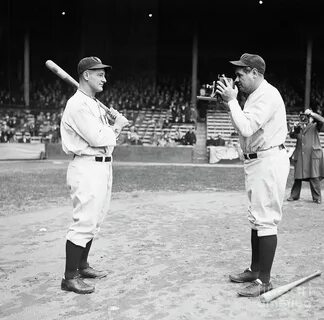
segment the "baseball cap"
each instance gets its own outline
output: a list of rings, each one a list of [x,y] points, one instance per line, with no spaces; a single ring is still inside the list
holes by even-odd
[[[102,61],[97,57],[92,56],[90,57],[86,57],[80,60],[79,64],[78,62],[77,70],[79,75],[83,73],[85,71],[91,69],[89,70],[98,69],[107,69],[107,68],[111,69],[113,68],[109,65],[102,64]]]
[[[230,61],[231,64],[238,66],[245,67],[249,67],[257,69],[261,74],[264,74],[265,72],[266,66],[265,62],[261,56],[254,54],[244,53],[240,58],[240,60],[236,61]]]

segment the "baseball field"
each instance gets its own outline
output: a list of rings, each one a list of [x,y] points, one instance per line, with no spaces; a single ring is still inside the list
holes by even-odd
[[[65,234],[71,218],[71,205],[65,179],[67,161],[22,161],[0,162],[1,191],[0,196],[0,319],[15,320],[41,319],[56,320],[64,319],[152,320],[276,319],[324,319],[324,274],[295,288],[268,304],[261,303],[259,298],[239,298],[236,292],[242,285],[229,282],[228,273],[242,271],[250,264],[250,231],[247,221],[247,201],[244,189],[244,174],[241,166],[217,165],[179,165],[114,163],[114,177],[111,210],[104,223],[101,232],[94,242],[89,261],[96,268],[109,271],[109,276],[100,280],[92,280],[97,289],[92,295],[82,295],[61,291],[60,282],[64,271],[65,255]],[[312,203],[308,182],[304,183],[300,201],[284,202],[284,216],[279,230],[278,247],[272,271],[272,283],[277,287],[324,269],[324,215],[323,206]],[[286,192],[287,198],[294,178],[291,169]]]

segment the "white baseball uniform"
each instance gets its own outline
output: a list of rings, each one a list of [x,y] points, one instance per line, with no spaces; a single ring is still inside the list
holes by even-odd
[[[79,90],[68,100],[68,101],[61,120],[61,126],[62,148],[65,153],[75,155],[68,167],[67,174],[67,184],[70,190],[73,206],[73,221],[67,233],[67,240],[79,246],[85,247],[88,242],[92,239],[99,230],[101,224],[109,209],[111,196],[112,178],[112,153],[116,144],[116,136],[113,129],[109,124],[104,110],[99,107],[99,102]]]
[[[282,208],[285,192],[286,184],[290,168],[288,155],[285,148],[282,147],[287,137],[287,127],[285,106],[279,91],[264,79],[256,90],[249,95],[242,110],[237,100],[232,100],[228,103],[231,113],[231,119],[239,134],[241,147],[247,159],[244,161],[245,179],[246,189],[249,201],[248,218],[252,229],[258,230],[258,236],[265,236],[277,234],[277,226],[282,217]]]

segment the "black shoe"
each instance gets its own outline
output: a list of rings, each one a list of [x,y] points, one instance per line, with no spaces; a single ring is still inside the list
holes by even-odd
[[[238,290],[238,295],[246,297],[256,297],[261,295],[264,293],[273,289],[273,287],[271,283],[262,283],[258,278],[257,280],[252,282],[251,284],[244,288],[239,291]]]
[[[79,273],[82,279],[83,278],[103,278],[107,276],[108,274],[108,273],[104,271],[100,271],[96,270],[89,266],[88,267],[83,269],[79,269]]]
[[[61,284],[61,289],[67,291],[72,291],[79,294],[89,294],[95,291],[95,287],[86,283],[77,275],[77,276],[72,279],[64,279],[63,277]]]
[[[321,200],[319,199],[314,199],[313,202],[319,204],[321,204]]]
[[[233,282],[239,283],[250,282],[251,282],[257,279],[259,275],[259,272],[253,272],[249,269],[245,269],[244,272],[234,275],[229,275],[229,279]]]
[[[295,201],[300,200],[295,198],[294,198],[290,196],[291,197],[287,198],[287,201]]]

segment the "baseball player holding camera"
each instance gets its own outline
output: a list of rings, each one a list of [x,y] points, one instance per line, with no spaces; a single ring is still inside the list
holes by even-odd
[[[234,88],[227,79],[217,82],[217,92],[228,106],[233,124],[239,134],[240,144],[244,154],[245,183],[249,202],[248,213],[248,218],[251,228],[251,240],[252,254],[251,265],[244,272],[229,276],[232,282],[252,282],[237,293],[242,296],[254,297],[273,289],[270,280],[270,273],[275,254],[277,243],[277,228],[282,216],[282,208],[289,169],[289,158],[284,146],[287,134],[286,112],[283,100],[278,90],[265,80],[264,75],[266,66],[264,60],[258,55],[245,53],[236,61],[229,61],[235,68],[236,79]],[[242,111],[237,99],[238,91],[243,92],[247,98]]]
[[[101,278],[108,275],[104,272],[93,269],[88,262],[88,254],[94,238],[109,209],[111,196],[112,178],[112,155],[116,140],[123,127],[128,125],[128,120],[115,110],[112,110],[114,124],[109,124],[108,116],[95,96],[96,93],[103,91],[103,87],[106,82],[106,75],[105,71],[111,67],[102,63],[98,57],[85,57],[78,63],[79,87],[76,92],[68,101],[62,117],[61,124],[62,147],[65,153],[74,155],[68,167],[67,174],[67,184],[69,188],[73,205],[73,220],[67,232],[65,273],[61,283],[62,290],[71,291],[81,294],[94,292],[94,286],[86,283],[82,278]]]

